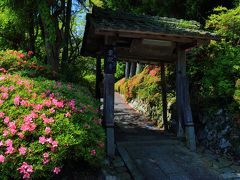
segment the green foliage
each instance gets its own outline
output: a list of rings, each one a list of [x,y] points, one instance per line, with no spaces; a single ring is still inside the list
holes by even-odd
[[[236,8],[228,10],[227,8],[223,7],[218,7],[214,9],[215,14],[212,14],[209,18],[209,19],[206,23],[206,27],[209,28],[214,28],[215,32],[222,36],[226,37],[227,39],[234,40],[238,41],[240,38],[239,39],[240,23],[240,3]]]
[[[154,15],[180,18],[189,19],[193,19],[199,21],[200,21],[202,24],[209,15],[213,8],[220,5],[225,6],[231,8],[236,4],[232,1],[226,0],[219,1],[197,0],[182,0],[179,4],[179,1],[171,0],[138,0],[134,1],[124,0],[118,1],[120,0],[103,0],[105,6],[113,9],[117,9],[125,11],[129,11],[140,14]]]
[[[16,45],[20,45],[21,42],[24,38],[24,32],[22,28],[18,28],[22,26],[22,22],[19,19],[19,18],[18,14],[13,11],[12,9],[2,5],[1,7],[0,5],[0,49],[12,48],[18,46]]]
[[[118,61],[115,75],[116,81],[117,81],[124,77],[125,69],[125,63],[123,62],[119,62]]]
[[[0,129],[1,133],[0,138],[0,164],[0,175],[1,179],[21,179],[21,177],[30,177],[36,179],[48,179],[52,177],[55,172],[56,175],[58,168],[63,168],[65,160],[78,160],[79,163],[88,163],[93,166],[100,166],[104,153],[104,132],[101,125],[101,121],[98,116],[98,104],[92,97],[89,91],[84,87],[75,84],[52,81],[42,77],[29,78],[20,76],[21,69],[27,68],[27,66],[21,66],[24,53],[13,51],[7,51],[5,54],[1,51],[0,59],[0,63],[4,65],[5,69],[0,72],[0,120],[1,118]],[[26,64],[31,64],[32,59],[25,59]],[[19,67],[15,66],[13,61],[20,62]],[[21,166],[25,164],[29,164],[26,166]]]
[[[198,94],[205,98],[218,98],[222,100],[227,102],[232,99],[235,89],[235,84],[236,80],[240,77],[240,70],[239,72],[240,64],[239,60],[240,56],[240,49],[238,46],[234,48],[231,44],[224,42],[221,43],[212,43],[207,47],[203,47],[195,49],[191,53],[189,64],[189,74],[191,78],[194,82],[192,82],[194,86],[199,86],[195,89],[199,89]]]
[[[240,107],[240,80],[239,78],[236,82],[236,89],[234,94],[234,98],[238,103]]]

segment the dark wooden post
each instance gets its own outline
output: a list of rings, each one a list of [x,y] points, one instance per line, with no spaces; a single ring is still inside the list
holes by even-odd
[[[131,66],[130,62],[126,62],[125,65],[125,79],[128,79],[130,74],[130,64]]]
[[[163,116],[163,122],[164,130],[167,130],[168,129],[167,122],[167,92],[166,83],[165,70],[165,66],[163,62],[161,65],[161,82],[162,92],[162,96],[163,112],[162,110]]]
[[[188,146],[189,146],[190,150],[195,151],[196,149],[195,133],[194,129],[194,125],[192,117],[191,107],[190,106],[189,89],[187,81],[186,72],[186,55],[185,50],[179,47],[178,50],[177,72],[177,105],[178,119],[181,124],[184,125],[185,133],[186,138]]]
[[[101,58],[98,56],[96,60],[96,80],[95,91],[95,95],[96,99],[100,100],[101,96],[100,85],[101,82],[100,81],[102,80],[101,75],[102,77],[101,72]]]
[[[131,64],[130,73],[130,77],[133,77],[136,73],[136,62],[132,62]]]
[[[180,56],[182,56],[181,52],[180,54],[178,49],[178,57],[176,64],[176,97],[177,121],[178,125],[177,126],[177,136],[180,137],[184,137],[184,130],[183,132],[184,124],[183,117],[181,109],[181,101],[182,93],[181,78],[182,72],[184,68],[184,66],[185,60]]]
[[[115,153],[115,145],[114,126],[114,74],[116,70],[116,61],[115,48],[109,47],[111,48],[108,48],[105,55],[104,64],[104,123],[106,130],[106,143],[107,155],[110,157],[114,157]]]

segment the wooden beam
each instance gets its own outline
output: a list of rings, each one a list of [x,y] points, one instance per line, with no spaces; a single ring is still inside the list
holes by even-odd
[[[150,39],[161,40],[166,40],[176,42],[190,43],[195,42],[197,43],[197,40],[206,41],[204,40],[208,41],[213,38],[211,37],[207,37],[203,35],[202,36],[198,36],[179,34],[171,34],[160,32],[150,32],[142,31],[130,30],[112,29],[108,28],[110,29],[96,29],[95,32],[98,35],[107,35],[105,34],[112,35],[116,35],[116,33],[118,37],[140,38]]]
[[[151,60],[140,59],[136,59],[136,57],[118,57],[118,60],[121,61],[127,61],[131,63],[132,62],[140,63],[143,64],[154,65],[158,65],[163,62],[166,64],[172,64],[176,62],[174,61],[165,61],[167,60],[158,61],[158,62],[154,60],[153,61]]]
[[[169,56],[173,54],[174,50],[176,47],[175,43],[171,43],[171,46],[160,46],[145,44],[144,45],[142,40],[133,40],[129,49],[127,48],[117,48],[121,51],[122,50],[126,50],[130,53],[134,55],[143,56],[150,56],[154,57]]]
[[[172,57],[164,57],[157,59],[150,57],[141,57],[126,55],[121,55],[123,54],[119,55],[118,54],[118,58],[121,62],[121,60],[126,61],[135,62],[139,62],[145,64],[153,64],[158,65],[163,62],[163,63],[167,63],[172,64],[170,63],[175,63],[176,59],[175,59]]]
[[[166,82],[165,71],[165,67],[164,63],[161,63],[161,79],[162,95],[162,102],[163,112],[162,110],[163,116],[163,122],[164,130],[167,130],[168,129],[167,116],[167,93]]]

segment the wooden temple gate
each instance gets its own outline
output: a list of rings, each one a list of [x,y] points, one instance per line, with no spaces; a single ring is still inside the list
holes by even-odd
[[[161,65],[162,92],[163,108],[163,121],[166,129],[167,117],[167,102],[166,85],[164,64],[173,62],[176,66],[176,89],[177,111],[177,119],[179,123],[178,132],[185,132],[187,143],[191,150],[195,151],[196,147],[194,125],[192,117],[190,104],[188,83],[186,73],[186,52],[185,50],[203,43],[209,43],[211,39],[216,39],[215,35],[205,31],[199,30],[199,25],[194,21],[191,22],[172,18],[156,17],[128,14],[120,12],[101,9],[94,7],[92,13],[87,15],[87,20],[83,42],[81,53],[84,56],[89,56],[97,58],[96,69],[96,94],[99,99],[99,79],[101,75],[101,58],[104,58],[104,96],[103,115],[104,119],[103,124],[106,130],[106,139],[107,155],[113,157],[115,153],[114,120],[114,75],[116,68],[116,59],[131,62],[138,62],[146,64],[152,64]]]

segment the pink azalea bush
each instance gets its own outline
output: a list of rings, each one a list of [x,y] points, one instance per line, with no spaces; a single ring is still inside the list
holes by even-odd
[[[44,63],[40,61],[39,62],[35,56],[33,56],[34,52],[30,51],[27,53],[22,52],[18,51],[10,50],[6,50],[8,51],[0,51],[0,72],[5,74],[8,73],[15,73],[17,72],[23,74],[21,75],[26,75],[30,77],[42,76],[49,77],[50,77],[51,74],[50,69],[48,66],[44,65]]]
[[[86,162],[94,166],[98,166],[104,154],[104,132],[101,126],[101,121],[98,117],[97,104],[92,98],[87,89],[76,85],[53,81],[40,77],[31,79],[20,75],[0,72],[0,175],[1,179],[10,179],[49,178],[55,174],[60,174],[66,160],[70,159],[79,160],[79,164]]]

